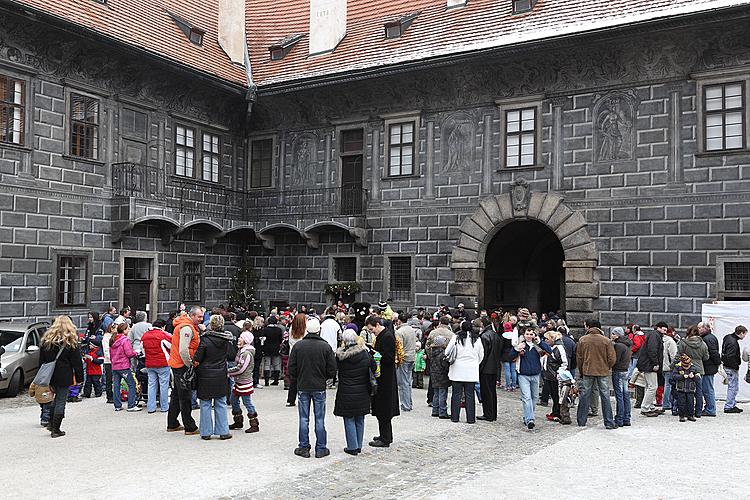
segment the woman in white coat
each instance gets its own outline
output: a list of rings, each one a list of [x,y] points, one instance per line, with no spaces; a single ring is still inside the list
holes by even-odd
[[[452,384],[451,411],[451,419],[454,423],[459,421],[460,411],[460,403],[463,395],[465,402],[467,423],[475,424],[475,401],[474,386],[479,380],[479,366],[484,356],[484,350],[478,334],[473,328],[470,321],[464,321],[456,335],[450,341],[445,351],[447,355],[455,349],[455,358],[449,369],[449,378]]]

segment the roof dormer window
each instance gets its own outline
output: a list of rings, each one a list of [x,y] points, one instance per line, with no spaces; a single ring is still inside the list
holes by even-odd
[[[518,14],[530,12],[533,9],[537,2],[537,0],[512,0],[513,14]]]
[[[386,22],[384,26],[385,30],[385,35],[387,39],[399,38],[403,35],[413,21],[421,12],[412,13],[400,16],[395,19]]]
[[[191,43],[198,45],[202,45],[204,34],[205,36],[206,31],[198,27],[181,17],[171,12],[167,11],[167,13],[188,39]]]
[[[305,36],[304,34],[294,34],[286,37],[271,45],[269,49],[271,60],[281,60],[289,53],[295,44]]]

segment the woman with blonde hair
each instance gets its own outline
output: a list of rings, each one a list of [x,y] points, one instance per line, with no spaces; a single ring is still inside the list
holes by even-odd
[[[306,329],[307,317],[304,313],[297,313],[292,320],[291,325],[289,339],[288,338],[290,352],[296,342],[303,338],[307,331]],[[290,381],[286,406],[288,407],[292,407],[296,405],[297,393],[297,384],[294,378],[290,377]]]
[[[567,370],[568,362],[566,352],[562,340],[562,333],[552,330],[544,333],[544,338],[547,344],[551,346],[552,352],[548,355],[544,357],[542,361],[543,367],[542,377],[547,391],[553,400],[552,412],[546,415],[547,420],[552,421],[560,421],[561,416],[560,409],[558,374],[561,371]]]
[[[70,386],[83,380],[83,372],[82,357],[79,347],[79,340],[76,327],[68,316],[58,316],[54,321],[51,327],[44,334],[41,341],[40,364],[56,361],[55,368],[49,384],[53,391],[55,396],[54,400],[46,404],[46,410],[50,416],[47,428],[53,438],[64,436],[65,432],[60,430],[61,423],[64,418],[65,408]]]

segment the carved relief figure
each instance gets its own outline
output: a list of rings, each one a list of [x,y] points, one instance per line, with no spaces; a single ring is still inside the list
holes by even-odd
[[[613,162],[633,159],[634,149],[634,122],[636,103],[635,95],[617,91],[609,94],[599,99],[594,108],[594,155],[597,162]]]
[[[473,120],[469,115],[462,114],[457,116],[453,116],[448,119],[443,126],[441,146],[443,150],[442,159],[442,173],[461,172],[468,172],[473,170],[473,157],[475,128]]]
[[[315,137],[309,134],[305,134],[296,139],[293,151],[293,160],[291,171],[292,178],[291,181],[293,185],[308,185],[315,182],[315,170],[317,167],[315,141]]]

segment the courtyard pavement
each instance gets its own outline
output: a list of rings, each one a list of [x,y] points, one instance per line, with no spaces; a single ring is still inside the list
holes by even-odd
[[[279,386],[257,390],[254,399],[260,418],[260,434],[233,431],[234,439],[203,441],[198,437],[165,432],[165,414],[115,412],[99,398],[67,406],[63,428],[68,435],[54,440],[38,424],[38,407],[26,396],[0,400],[0,427],[2,434],[0,498],[20,499],[53,496],[57,498],[168,499],[193,498],[251,499],[332,498],[428,498],[599,499],[744,498],[743,467],[749,460],[750,413],[704,418],[695,423],[680,423],[673,417],[646,418],[636,415],[632,427],[605,431],[600,418],[593,418],[586,429],[544,421],[545,408],[538,407],[536,430],[528,431],[521,426],[521,406],[517,394],[499,393],[499,419],[496,423],[478,422],[474,425],[447,421],[431,418],[423,390],[414,390],[415,409],[393,420],[395,441],[390,449],[365,448],[358,458],[342,453],[345,443],[342,420],[332,415],[335,390],[328,391],[327,424],[330,457],[305,459],[292,455],[297,442],[297,409],[285,407],[285,392]],[[365,441],[378,432],[375,418],[367,417]]]

